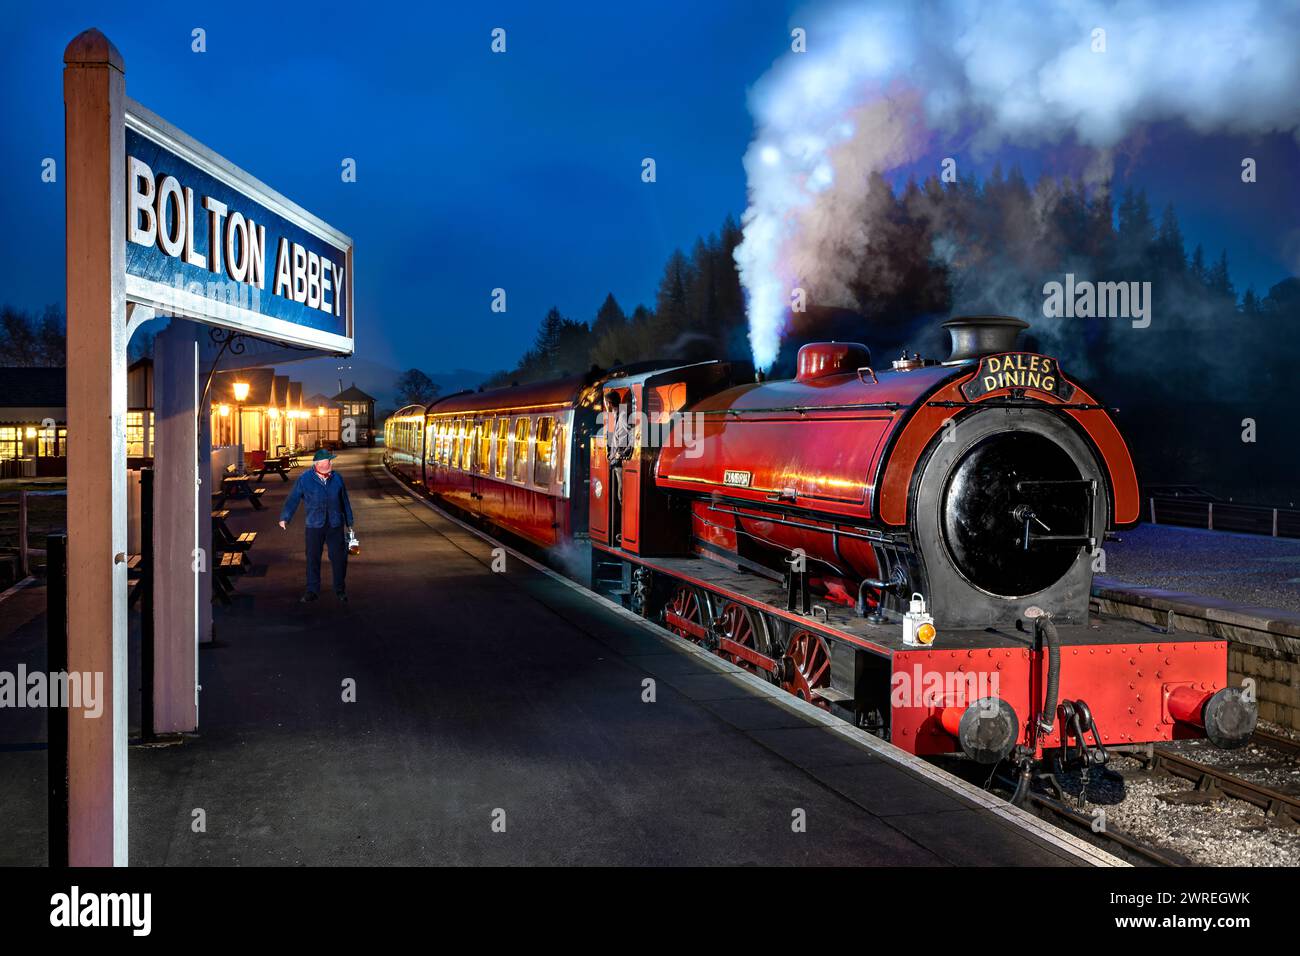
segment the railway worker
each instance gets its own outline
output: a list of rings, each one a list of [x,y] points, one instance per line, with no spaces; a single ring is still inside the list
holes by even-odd
[[[607,448],[607,456],[609,464],[611,527],[613,544],[621,540],[623,478],[622,471],[625,463],[633,454],[633,437],[626,406],[620,405],[617,393],[611,390],[605,393]]]
[[[317,600],[320,584],[322,546],[328,549],[335,594],[340,602],[347,602],[345,583],[348,552],[346,530],[353,526],[353,513],[342,476],[332,471],[333,452],[323,448],[315,452],[312,468],[303,472],[297,480],[282,509],[278,525],[286,530],[301,500],[305,502],[306,572],[306,589],[299,602],[306,603]]]

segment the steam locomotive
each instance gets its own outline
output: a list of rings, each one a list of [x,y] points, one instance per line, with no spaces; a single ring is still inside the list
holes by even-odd
[[[959,754],[984,764],[1013,760],[1024,778],[1045,759],[1091,766],[1106,763],[1109,750],[1201,735],[1226,748],[1247,740],[1257,720],[1254,700],[1227,684],[1227,643],[1089,613],[1092,578],[1108,536],[1138,520],[1140,494],[1131,456],[1109,410],[1047,356],[1016,348],[1026,322],[1007,316],[977,316],[947,321],[952,353],[943,361],[908,353],[877,370],[865,345],[830,341],[802,347],[793,381],[758,381],[745,363],[640,364],[544,384],[467,393],[404,409],[386,423],[386,459],[392,471],[467,514],[549,550],[590,544],[590,586],[810,702],[836,712],[917,755]]]

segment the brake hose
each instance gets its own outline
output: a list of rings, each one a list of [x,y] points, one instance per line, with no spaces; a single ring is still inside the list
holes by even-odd
[[[1058,701],[1060,662],[1060,648],[1058,632],[1049,615],[1044,613],[1035,618],[1035,631],[1040,640],[1045,640],[1049,650],[1049,666],[1044,707],[1038,725],[1043,734],[1052,733]]]

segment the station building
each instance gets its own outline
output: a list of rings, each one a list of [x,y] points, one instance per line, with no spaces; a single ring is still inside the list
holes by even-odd
[[[314,393],[303,401],[305,415],[299,420],[298,435],[304,449],[328,448],[335,449],[341,447],[341,419],[340,408],[328,397],[321,393]]]
[[[267,367],[215,373],[210,390],[212,449],[235,449],[242,442],[247,462],[257,467],[265,457],[341,444],[341,408],[333,399],[317,394],[304,401],[302,383]],[[64,477],[67,473],[66,369],[60,367],[0,367],[0,478]],[[154,364],[152,358],[140,358],[128,367],[126,428],[128,467],[134,470],[154,463]],[[369,400],[366,423],[373,421],[373,399]]]
[[[339,438],[343,445],[373,447],[375,437],[375,398],[358,388],[354,382],[350,387],[341,391],[333,397],[332,402],[337,408],[342,421],[352,420],[353,428],[346,430]]]
[[[67,472],[66,370],[62,367],[0,367],[0,478],[26,478],[65,477]],[[143,357],[128,367],[127,453],[130,468],[139,468],[153,459],[153,361]]]

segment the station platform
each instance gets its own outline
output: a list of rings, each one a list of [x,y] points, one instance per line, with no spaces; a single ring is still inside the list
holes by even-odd
[[[1119,861],[677,639],[510,551],[504,572],[493,572],[493,544],[394,482],[381,465],[379,450],[344,452],[336,463],[350,490],[362,552],[348,563],[348,604],[338,603],[327,584],[316,603],[303,604],[303,513],[283,532],[275,524],[289,485],[268,477],[263,512],[234,502],[231,529],[258,532],[251,573],[239,579],[232,606],[215,609],[216,642],[200,651],[200,730],[180,743],[131,747],[129,770],[131,865],[1047,865],[1112,866]],[[21,743],[44,732],[0,712],[0,864],[44,864],[44,752]],[[9,627],[9,608],[0,604],[0,669],[37,652],[40,615],[25,603],[22,626]],[[348,681],[355,682],[355,702],[343,700]],[[33,602],[37,587],[9,599]],[[201,809],[206,831],[191,828]]]

